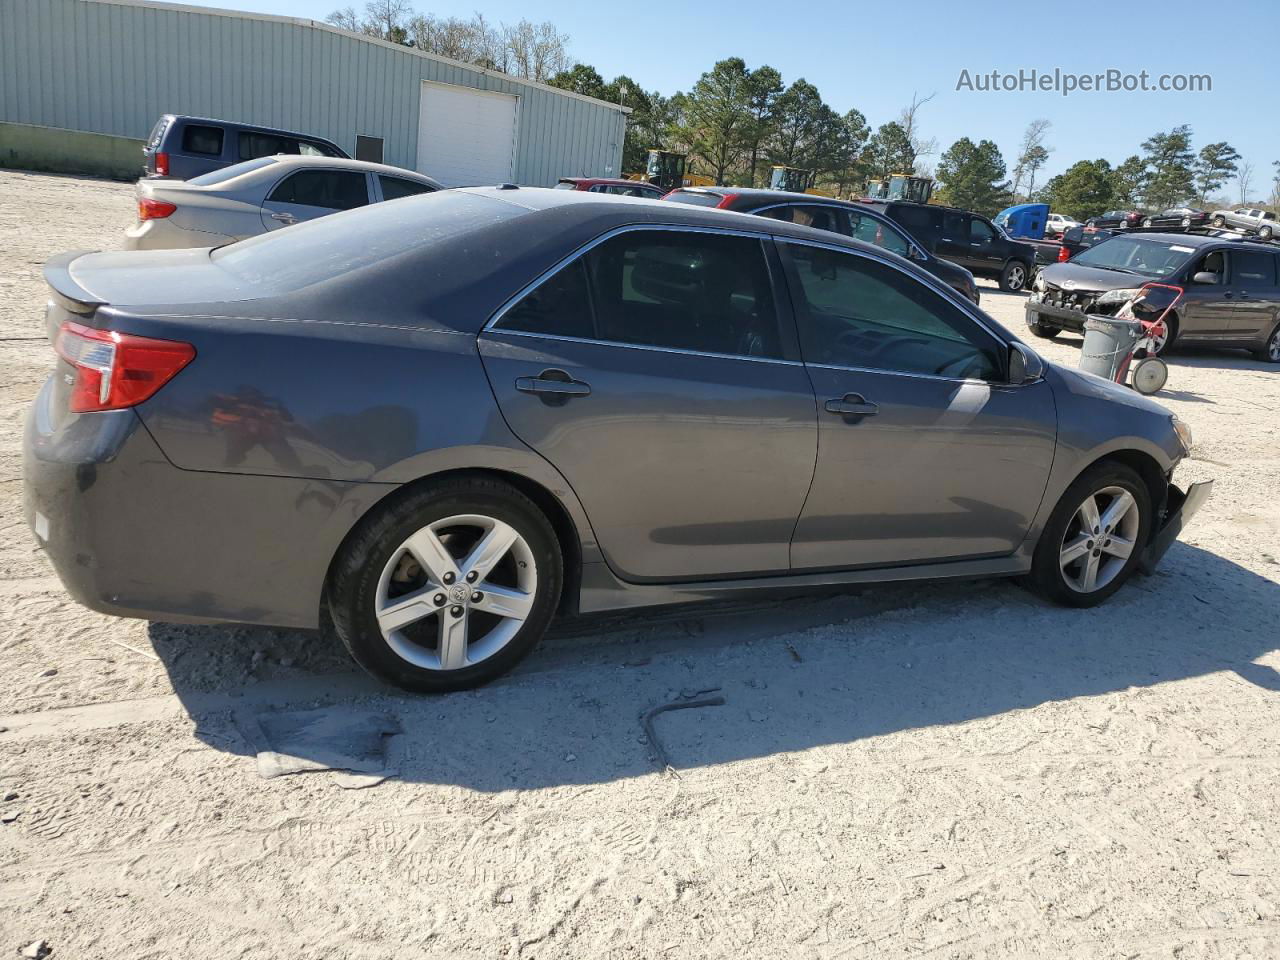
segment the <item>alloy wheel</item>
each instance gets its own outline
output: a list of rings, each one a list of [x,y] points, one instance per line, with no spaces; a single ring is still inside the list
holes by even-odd
[[[1063,579],[1069,588],[1085,595],[1105,588],[1120,574],[1136,547],[1141,520],[1140,508],[1133,495],[1122,487],[1113,485],[1102,488],[1085,498],[1068,525],[1061,544],[1059,561]]]
[[[374,610],[380,632],[396,655],[417,667],[440,671],[457,670],[474,665],[495,655],[515,637],[532,611],[537,590],[538,573],[534,555],[527,541],[513,526],[495,518],[476,514],[446,517],[418,530],[393,551],[382,571],[377,585]]]
[[[1267,347],[1268,356],[1272,362],[1280,363],[1280,326],[1278,326],[1269,339]]]
[[[1011,289],[1015,290],[1020,290],[1024,284],[1025,280],[1025,269],[1020,265],[1015,265],[1009,270],[1008,279],[1008,283]]]

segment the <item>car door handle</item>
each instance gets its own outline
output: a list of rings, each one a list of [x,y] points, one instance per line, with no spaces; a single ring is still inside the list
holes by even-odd
[[[879,405],[867,401],[860,394],[850,393],[839,399],[831,399],[825,402],[825,408],[827,412],[848,416],[867,416],[877,414]]]
[[[552,404],[564,404],[569,398],[586,396],[592,393],[589,384],[574,379],[564,371],[556,369],[544,370],[538,377],[520,377],[515,380],[516,389],[522,392],[538,395],[546,402]]]
[[[285,212],[278,212],[271,215],[271,219],[287,224],[293,224],[297,222],[297,218],[292,214]]]

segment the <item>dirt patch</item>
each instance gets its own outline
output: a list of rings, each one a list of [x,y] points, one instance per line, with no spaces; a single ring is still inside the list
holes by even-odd
[[[51,364],[41,327],[41,263],[60,250],[115,247],[132,214],[132,187],[102,181],[2,172],[0,185],[0,679],[0,798],[0,885],[0,952],[48,939],[56,957],[723,957],[1259,957],[1280,955],[1280,667],[1275,620],[1280,604],[1280,371],[1226,350],[1175,355],[1164,402],[1193,426],[1198,450],[1180,479],[1217,478],[1214,496],[1160,570],[1093,612],[1051,609],[1008,583],[891,586],[838,596],[562,627],[513,675],[481,691],[436,699],[397,695],[364,678],[334,646],[309,633],[116,621],[79,608],[64,595],[21,520],[20,443],[23,413]],[[400,731],[383,744],[396,778],[366,787],[331,769],[263,779],[256,768],[263,714],[322,710],[340,720],[394,716]],[[657,714],[652,728],[679,777],[660,774],[640,718],[657,705],[712,695],[724,705]],[[1022,298],[984,287],[984,308],[1020,331]],[[1074,365],[1078,339],[1034,346]]]

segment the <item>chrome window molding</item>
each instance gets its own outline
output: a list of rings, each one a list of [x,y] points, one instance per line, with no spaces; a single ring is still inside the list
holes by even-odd
[[[503,303],[481,329],[480,333],[490,332],[508,335],[612,346],[680,354],[773,363],[800,365],[801,361],[795,361],[782,358],[753,357],[748,355],[716,353],[590,338],[501,329],[496,326],[510,309],[560,271],[601,244],[624,233],[661,231],[666,232],[701,233],[754,239],[763,243],[772,239],[772,235],[767,232],[709,226],[682,224],[640,223],[615,227],[591,240],[557,262]],[[772,296],[780,296],[778,285],[770,272],[769,280]],[[783,317],[775,303],[775,313],[781,336]],[[768,271],[769,266],[767,254],[762,246],[761,256]]]

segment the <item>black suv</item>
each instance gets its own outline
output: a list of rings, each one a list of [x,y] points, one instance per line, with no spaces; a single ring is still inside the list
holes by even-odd
[[[966,268],[974,274],[997,280],[1002,291],[1011,292],[1022,290],[1035,272],[1036,251],[1033,245],[1010,238],[987,218],[978,214],[956,208],[905,201],[863,201],[864,205],[882,212],[900,225],[920,243],[937,256]]]
[[[1115,235],[1063,262],[1042,269],[1025,307],[1027,324],[1034,335],[1050,339],[1064,329],[1080,331],[1088,314],[1113,315],[1148,282],[1177,285],[1186,291],[1171,320],[1168,340],[1156,345],[1159,353],[1175,341],[1247,348],[1263,359],[1280,364],[1280,248],[1267,243],[1191,235],[1150,233]]]
[[[663,200],[710,207],[764,216],[836,233],[875,245],[912,260],[964,297],[977,305],[979,301],[979,291],[973,276],[968,270],[934,256],[910,239],[900,227],[878,212],[869,210],[865,204],[847,202],[820,196],[781,191],[724,186],[680,188],[668,193]]]

